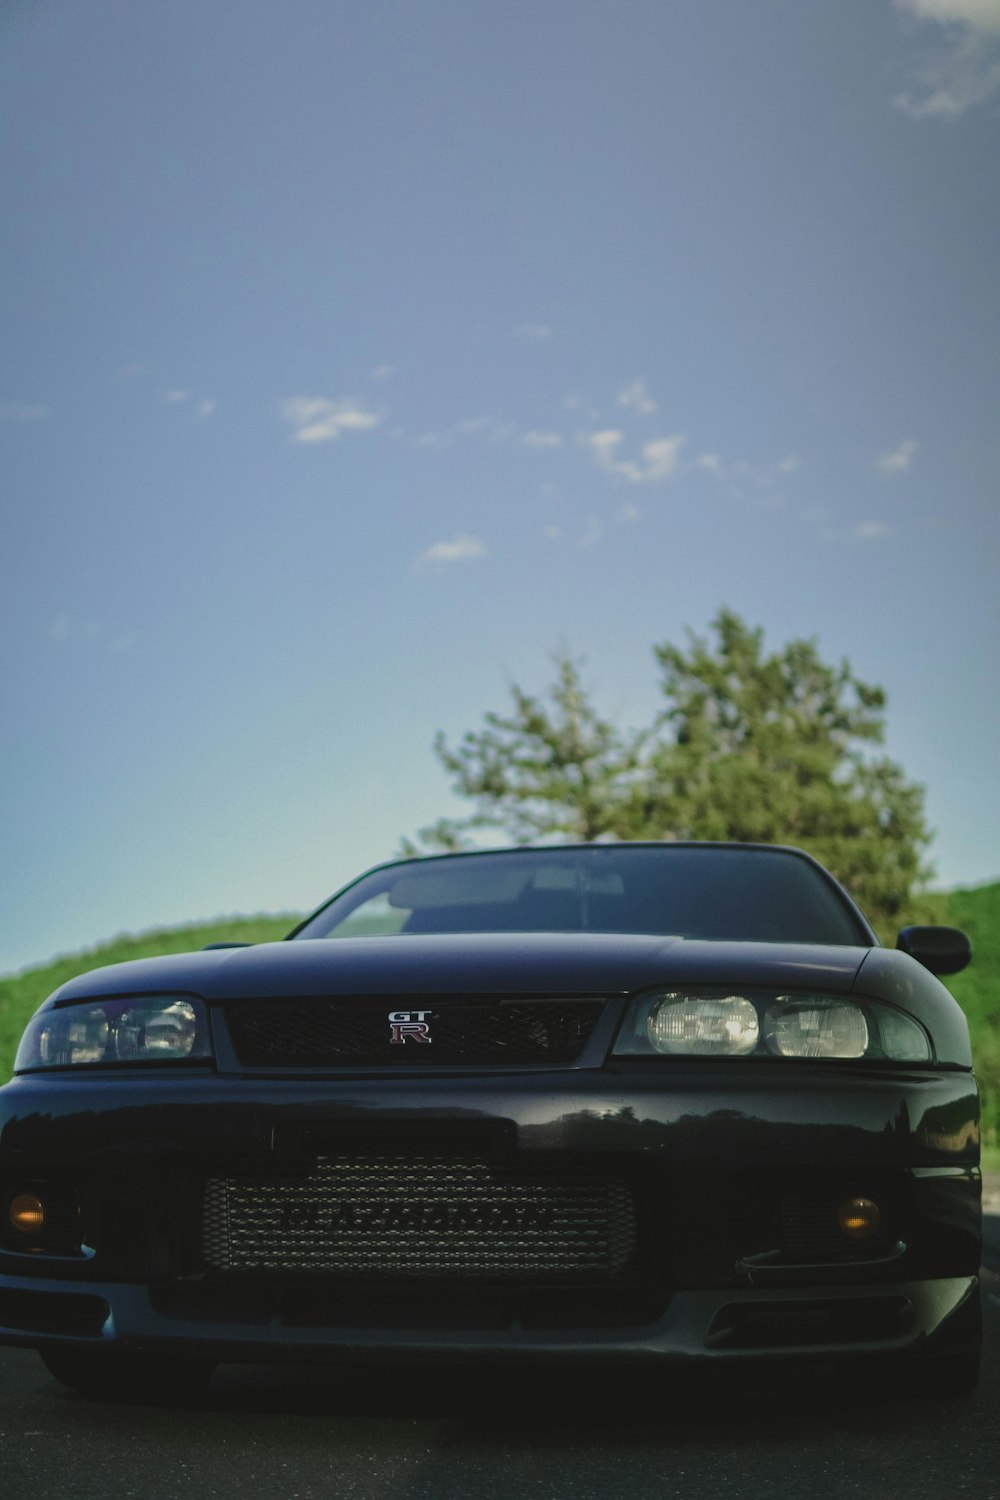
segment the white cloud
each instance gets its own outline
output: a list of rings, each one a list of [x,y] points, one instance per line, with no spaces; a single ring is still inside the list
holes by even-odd
[[[588,399],[576,394],[570,394],[565,397],[563,404],[567,411],[579,412],[583,413],[588,421],[595,422],[602,420],[601,413]]]
[[[485,544],[478,537],[463,533],[450,540],[442,540],[433,544],[422,552],[417,559],[419,565],[442,565],[470,560],[485,555],[487,551]]]
[[[60,648],[80,641],[112,655],[118,655],[128,650],[135,644],[136,636],[132,631],[111,635],[100,620],[76,621],[69,613],[61,612],[52,619],[47,632],[50,640]]]
[[[522,434],[520,441],[526,446],[536,449],[551,448],[562,445],[562,438],[558,433],[534,430],[530,430]]]
[[[15,402],[11,403],[0,403],[0,420],[10,423],[20,425],[28,424],[46,419],[51,414],[50,408],[44,405]]]
[[[649,442],[642,447],[640,460],[618,458],[617,453],[624,434],[618,429],[604,429],[585,436],[583,440],[590,448],[598,464],[607,471],[636,484],[657,483],[672,477],[676,470],[680,450],[685,440],[684,435],[677,434]]]
[[[583,440],[589,446],[597,461],[603,468],[614,469],[616,465],[615,452],[622,440],[623,434],[619,429],[604,429],[586,435]]]
[[[316,443],[337,441],[343,432],[368,430],[377,426],[382,419],[381,414],[363,408],[355,401],[347,399],[338,402],[322,397],[297,396],[285,399],[280,405],[281,413],[293,428],[292,441],[299,443]]]
[[[182,388],[174,388],[161,393],[164,402],[174,405],[185,405],[194,399],[194,394],[190,389]],[[218,404],[216,400],[210,398],[197,401],[194,410],[195,417],[199,420],[205,420],[214,414]]]
[[[877,521],[867,521],[857,525],[854,530],[854,535],[858,538],[864,540],[870,540],[882,538],[889,533],[890,528],[886,523]]]
[[[935,24],[935,43],[915,69],[915,87],[897,94],[893,104],[914,119],[958,117],[970,109],[985,103],[1000,90],[1000,0],[895,0],[896,6],[923,22]]]
[[[516,326],[513,331],[514,337],[527,341],[542,341],[550,339],[553,331],[549,324],[525,322]]]
[[[676,434],[670,437],[657,440],[643,446],[642,453],[645,471],[641,476],[642,482],[653,482],[670,477],[675,471],[680,450],[685,440],[682,435]]]
[[[476,418],[467,419],[457,424],[456,431],[463,436],[478,436],[491,443],[497,443],[505,441],[513,435],[515,430],[512,424],[491,416],[481,416]]]
[[[958,23],[981,29],[1000,32],[1000,0],[894,0],[897,8],[910,12],[922,19],[931,20],[946,24]]]
[[[635,410],[639,415],[649,415],[657,409],[656,403],[649,395],[642,381],[637,379],[629,386],[619,393],[616,398],[616,405],[622,408]]]
[[[903,472],[910,468],[918,446],[913,439],[904,439],[895,449],[878,456],[875,462],[875,467],[880,473],[888,475]]]
[[[590,548],[598,544],[604,535],[604,527],[601,521],[595,518],[589,521],[587,527],[578,539],[577,545],[582,548]]]
[[[388,378],[396,373],[397,366],[393,364],[380,364],[373,368],[371,373],[373,378],[377,380],[383,380]]]
[[[485,443],[496,444],[508,441],[516,434],[514,425],[489,415],[462,420],[448,429],[424,432],[413,440],[416,446],[434,449],[450,447],[458,438],[476,438]]]
[[[617,513],[616,520],[620,523],[634,523],[640,520],[642,516],[641,510],[634,504],[630,502],[624,502]]]
[[[544,529],[544,534],[546,538],[552,541],[557,541],[561,539],[563,533],[560,527],[549,524]]]
[[[974,38],[929,61],[919,72],[920,93],[902,92],[894,96],[894,105],[915,120],[930,118],[955,118],[970,109],[985,103],[1000,91],[1000,58],[993,55],[995,49]]]
[[[776,509],[779,504],[778,496],[770,495],[762,496],[762,492],[773,491],[780,481],[793,475],[799,467],[799,460],[796,454],[788,454],[774,462],[753,462],[745,460],[727,460],[717,453],[707,452],[698,455],[693,461],[693,466],[709,475],[715,482],[728,487],[732,494],[744,498],[749,490],[757,492],[756,502]]]

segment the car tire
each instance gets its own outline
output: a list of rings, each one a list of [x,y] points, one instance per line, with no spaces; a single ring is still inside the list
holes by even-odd
[[[69,1389],[89,1396],[108,1399],[157,1399],[182,1397],[199,1388],[210,1379],[217,1365],[213,1360],[196,1356],[182,1357],[135,1354],[117,1350],[53,1349],[39,1350],[41,1359],[52,1376]]]

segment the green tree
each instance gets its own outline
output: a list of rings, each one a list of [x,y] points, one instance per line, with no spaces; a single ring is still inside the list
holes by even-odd
[[[515,844],[555,839],[591,841],[598,838],[707,839],[792,843],[814,854],[841,879],[887,937],[901,917],[919,916],[919,893],[930,872],[923,860],[929,837],[924,820],[922,787],[907,781],[901,767],[875,750],[884,738],[885,693],[855,678],[847,662],[825,664],[813,640],[795,640],[767,655],[762,633],[725,608],[712,621],[710,639],[689,633],[685,648],[666,643],[654,647],[665,705],[646,730],[621,730],[599,715],[586,693],[577,664],[564,652],[556,656],[557,679],[540,698],[512,685],[510,713],[486,713],[484,729],[468,732],[454,748],[439,734],[434,749],[458,793],[476,804],[468,818],[443,820],[419,835],[425,847],[460,848],[478,831],[493,828]]]
[[[486,712],[484,729],[467,733],[457,747],[450,748],[443,733],[435,737],[435,753],[453,780],[455,790],[474,801],[476,810],[465,819],[444,819],[419,833],[420,841],[431,848],[452,850],[469,846],[469,833],[495,827],[516,844],[551,839],[588,842],[619,829],[641,760],[645,736],[623,733],[599,715],[588,699],[576,663],[564,652],[555,657],[557,676],[543,700],[530,695],[513,684],[511,713]],[[406,842],[404,848],[416,852],[416,846]]]
[[[913,910],[914,897],[930,873],[922,860],[929,838],[923,817],[923,787],[907,781],[900,765],[871,750],[884,739],[885,691],[857,679],[844,659],[836,667],[823,662],[814,641],[792,640],[781,651],[765,654],[762,629],[751,629],[732,611],[722,610],[712,623],[713,641],[689,635],[687,651],[666,643],[655,647],[666,705],[647,762],[648,776],[634,791],[633,820],[618,830],[629,837],[707,838],[790,843],[809,850],[841,879],[873,920],[888,927]]]

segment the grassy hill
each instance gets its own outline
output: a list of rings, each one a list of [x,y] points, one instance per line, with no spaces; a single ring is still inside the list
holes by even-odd
[[[1000,881],[935,897],[934,902],[940,904],[932,919],[962,928],[971,937],[974,957],[968,969],[944,981],[964,1009],[970,1025],[976,1068],[983,1096],[984,1142],[997,1152],[996,1163],[1000,1169],[1000,1010]]]
[[[971,936],[975,957],[968,970],[945,981],[969,1018],[978,1075],[984,1098],[984,1139],[995,1151],[1000,1145],[1000,884],[995,883],[923,899],[921,918],[962,927]],[[0,979],[0,1082],[8,1076],[24,1022],[47,995],[69,978],[93,968],[137,958],[195,950],[211,942],[228,940],[255,942],[275,941],[285,936],[299,919],[294,915],[222,919],[210,923],[122,937],[81,954],[65,956],[12,977]]]

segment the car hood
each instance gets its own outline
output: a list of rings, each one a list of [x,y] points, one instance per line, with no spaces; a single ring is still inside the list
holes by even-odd
[[[865,947],[702,941],[654,936],[587,933],[509,933],[299,940],[133,961],[90,971],[60,987],[49,1003],[99,996],[181,991],[215,1001],[257,996],[502,994],[607,995],[627,993],[662,984],[733,984],[849,991],[869,950]]]

